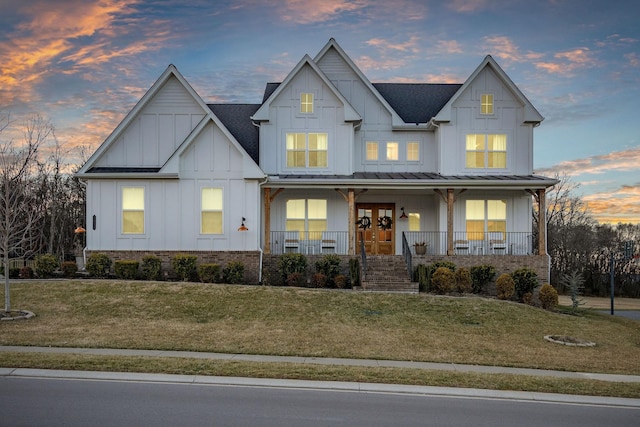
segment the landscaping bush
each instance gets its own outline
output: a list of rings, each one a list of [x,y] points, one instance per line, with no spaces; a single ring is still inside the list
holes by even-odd
[[[449,292],[454,288],[456,281],[455,274],[450,268],[446,267],[438,267],[433,274],[431,278],[431,284],[436,292],[441,294],[445,294]]]
[[[244,264],[240,261],[232,261],[227,264],[223,270],[223,282],[231,284],[238,284],[243,283],[244,279]]]
[[[325,275],[327,279],[327,285],[335,285],[335,277],[339,274],[340,270],[340,256],[333,254],[327,254],[320,259],[316,261],[315,266],[317,272]]]
[[[35,257],[35,271],[36,275],[40,278],[48,278],[53,277],[54,273],[59,267],[59,262],[57,257],[52,254],[40,254]]]
[[[348,286],[348,278],[344,275],[339,274],[334,278],[335,284],[335,286],[339,289],[346,289]]]
[[[161,260],[157,256],[151,255],[147,255],[142,258],[141,272],[143,277],[147,280],[159,280],[161,276]]]
[[[196,266],[197,258],[195,255],[181,254],[176,254],[172,259],[172,267],[179,279],[183,281],[191,281],[197,279],[197,271]]]
[[[285,283],[289,286],[298,286],[298,285],[289,285],[289,276],[294,273],[297,273],[306,278],[307,260],[303,254],[293,253],[288,253],[280,256],[278,263],[278,271],[284,283]]]
[[[28,266],[26,266],[21,268],[19,274],[19,278],[24,279],[29,279],[33,278],[33,273],[34,273],[32,268]]]
[[[221,273],[221,265],[214,263],[206,263],[198,265],[198,275],[201,282],[206,283],[216,283],[219,281]]]
[[[87,260],[86,269],[90,274],[92,276],[99,278],[103,278],[108,277],[110,267],[112,262],[110,258],[105,254],[99,253],[91,254]]]
[[[485,292],[485,289],[488,283],[494,279],[496,274],[496,270],[494,266],[490,265],[481,265],[479,266],[474,266],[470,268],[470,272],[472,280],[472,293],[479,294]]]
[[[305,274],[297,272],[294,272],[287,275],[286,280],[285,282],[287,286],[298,287],[304,286],[305,282]]]
[[[515,291],[515,287],[513,278],[508,273],[504,273],[499,276],[496,282],[497,298],[503,300],[507,300],[513,297]]]
[[[472,288],[472,280],[470,271],[466,268],[459,268],[454,272],[456,288],[458,292],[463,293],[467,293],[471,292]]]
[[[61,266],[61,270],[64,276],[68,278],[72,277],[77,273],[78,269],[77,264],[73,261],[64,261]]]
[[[16,279],[20,277],[20,268],[9,268],[9,278]],[[4,266],[0,266],[0,274],[4,275],[5,274],[4,270]]]
[[[549,310],[554,309],[558,304],[558,292],[554,287],[549,284],[544,284],[541,288],[539,292],[539,298],[542,308]]]
[[[349,260],[349,270],[351,286],[359,286],[360,284],[360,266],[359,259],[357,258],[352,258],[350,259]]]
[[[513,278],[515,289],[516,298],[520,301],[524,301],[524,296],[527,292],[533,294],[535,289],[538,285],[538,280],[537,273],[531,269],[527,268],[521,268],[511,273],[511,277]]]
[[[323,288],[327,287],[328,281],[328,279],[326,275],[322,273],[318,272],[314,273],[311,279],[311,286],[315,288]]]
[[[119,260],[114,263],[114,270],[116,278],[124,280],[132,280],[136,279],[138,274],[139,262],[134,260]]]

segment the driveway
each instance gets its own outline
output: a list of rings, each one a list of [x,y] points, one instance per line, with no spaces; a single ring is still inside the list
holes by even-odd
[[[618,316],[639,320],[640,320],[640,299],[630,298],[622,298],[616,297],[614,300],[614,314]],[[580,307],[596,309],[605,314],[610,314],[611,302],[610,298],[594,297],[581,297],[582,302],[585,303]],[[559,296],[559,304],[565,306],[571,306],[572,302],[570,296]]]

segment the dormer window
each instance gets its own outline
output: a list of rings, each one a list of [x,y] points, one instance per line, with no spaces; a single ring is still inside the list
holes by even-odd
[[[300,97],[300,112],[303,113],[313,113],[314,108],[313,107],[313,94],[311,93],[302,93]]]
[[[487,115],[491,115],[494,114],[493,94],[482,94],[481,97],[481,114]]]

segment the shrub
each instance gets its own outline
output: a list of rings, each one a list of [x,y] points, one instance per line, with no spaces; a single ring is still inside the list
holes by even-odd
[[[480,266],[474,266],[470,268],[470,272],[472,280],[472,292],[478,294],[485,292],[486,285],[494,279],[496,274],[496,270],[494,266],[490,265],[482,265]]]
[[[53,277],[54,273],[59,267],[59,263],[58,258],[51,254],[42,254],[35,257],[35,271],[36,275],[40,278],[46,278]]]
[[[198,275],[201,282],[208,283],[216,283],[219,281],[221,273],[221,265],[214,263],[205,263],[198,266]]]
[[[110,258],[105,254],[99,253],[91,254],[87,260],[86,269],[90,274],[90,275],[95,277],[102,278],[108,277],[110,267],[112,262]]]
[[[328,283],[328,279],[326,275],[322,273],[318,272],[314,274],[313,275],[311,279],[311,286],[315,288],[324,288],[326,287]]]
[[[353,258],[349,259],[349,267],[350,281],[352,286],[359,286],[360,284],[360,268],[359,259],[357,258]]]
[[[232,261],[227,264],[223,270],[223,282],[231,284],[238,284],[243,283],[244,279],[244,264],[240,261]]]
[[[197,275],[197,271],[196,266],[197,258],[195,255],[181,254],[176,254],[172,259],[172,267],[179,279],[186,281],[192,280],[196,279]]]
[[[305,274],[297,272],[293,272],[293,273],[288,274],[285,281],[287,286],[295,286],[300,287],[304,285],[305,279]]]
[[[294,253],[288,253],[280,256],[278,263],[278,270],[280,274],[282,279],[287,285],[291,286],[293,285],[289,285],[289,276],[293,273],[298,273],[305,277],[306,277],[307,261],[306,257],[302,254]]]
[[[335,277],[339,274],[340,270],[340,256],[333,254],[327,254],[315,262],[316,271],[325,275],[327,279],[327,284],[331,285],[335,285]]]
[[[472,288],[472,279],[470,271],[466,268],[459,268],[454,272],[456,287],[457,291],[461,293],[467,293],[471,292]]]
[[[116,278],[126,280],[132,280],[136,279],[138,272],[139,262],[134,260],[119,260],[114,263],[114,270]]]
[[[20,277],[20,268],[14,268],[10,267],[9,270],[9,278],[15,279]],[[4,275],[5,273],[4,266],[0,266],[0,274]]]
[[[524,294],[522,298],[522,302],[527,305],[535,305],[533,293],[528,292]]]
[[[142,258],[141,272],[143,277],[147,280],[159,280],[161,275],[161,260],[157,256],[151,255],[147,255]]]
[[[516,297],[519,301],[523,301],[524,294],[529,293],[533,293],[535,289],[538,285],[537,273],[531,269],[527,268],[521,268],[511,273],[514,282]]]
[[[22,279],[29,279],[33,278],[33,270],[31,267],[27,266],[23,267],[22,267],[19,272],[19,277]]]
[[[456,281],[454,272],[450,268],[446,267],[438,267],[433,274],[431,278],[431,283],[435,291],[439,293],[444,294],[451,291],[455,285]]]
[[[334,278],[335,284],[335,286],[340,289],[346,289],[348,286],[348,278],[344,275],[339,274]]]
[[[514,296],[515,291],[515,287],[513,278],[508,273],[504,273],[499,276],[496,282],[497,298],[503,300],[507,300]]]
[[[78,270],[77,264],[73,261],[66,261],[62,263],[61,268],[62,271],[64,276],[68,278],[74,276]]]
[[[554,309],[558,304],[558,292],[554,287],[549,284],[544,284],[541,288],[539,292],[539,297],[542,308],[549,310]]]

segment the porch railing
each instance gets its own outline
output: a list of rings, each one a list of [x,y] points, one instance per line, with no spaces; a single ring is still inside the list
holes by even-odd
[[[271,253],[275,254],[294,253],[301,253],[307,255],[316,255],[333,254],[344,255],[348,254],[348,231],[342,231],[272,231],[270,235],[271,243]]]
[[[409,245],[405,232],[403,232],[402,235],[402,254],[404,258],[407,268],[408,272],[410,276],[413,276],[412,261],[412,255],[411,248]]]
[[[532,234],[525,232],[454,232],[454,253],[458,255],[529,255],[534,254]],[[447,232],[432,232],[428,231],[412,232],[404,232],[408,244],[413,255],[416,255],[416,243],[424,243],[426,247],[426,255],[447,255]]]

